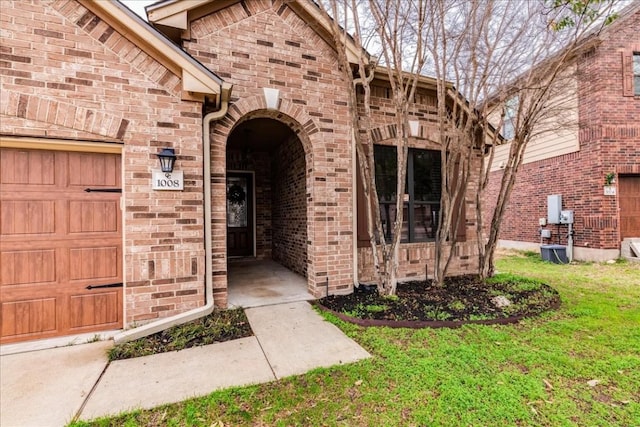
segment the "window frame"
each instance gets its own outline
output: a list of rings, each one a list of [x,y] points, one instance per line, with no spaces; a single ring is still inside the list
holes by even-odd
[[[631,60],[632,68],[633,90],[633,96],[640,96],[640,52],[634,51],[632,54],[632,62]]]
[[[415,189],[415,155],[420,152],[437,153],[439,163],[440,161],[441,151],[439,150],[416,148],[408,148],[405,193],[409,196],[408,201],[403,201],[403,224],[406,220],[406,225],[407,229],[406,238],[401,237],[401,243],[418,243],[431,242],[435,241],[435,236],[438,224],[439,213],[441,206],[441,181],[435,193],[438,200],[416,200]],[[435,219],[432,214],[432,237],[428,236],[424,238],[420,238],[416,237],[416,215],[415,210],[417,206],[429,206],[431,212],[436,212]],[[378,202],[382,213],[382,209],[386,209],[384,206],[395,207],[397,200],[397,194],[388,201],[380,193],[379,173],[376,169],[376,189],[378,193]],[[374,144],[374,159],[377,150],[389,150],[393,152],[396,160],[396,170],[397,168],[397,147],[393,145]],[[391,222],[383,224],[384,239],[389,242],[393,236]],[[381,219],[386,221],[386,217]]]

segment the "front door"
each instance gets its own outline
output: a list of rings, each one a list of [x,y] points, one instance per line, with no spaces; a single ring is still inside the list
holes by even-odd
[[[227,252],[229,257],[249,256],[253,256],[253,177],[252,173],[230,172],[227,175],[226,185],[227,225]]]
[[[640,237],[640,175],[621,175],[619,178],[619,197],[620,219],[620,229],[621,239],[630,238],[635,238]]]

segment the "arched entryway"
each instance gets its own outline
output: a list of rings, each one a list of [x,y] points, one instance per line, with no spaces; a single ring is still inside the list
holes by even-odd
[[[307,226],[307,154],[297,131],[288,123],[257,113],[240,120],[234,127],[228,137],[226,147],[226,187],[227,249],[229,305],[252,306],[278,302],[313,298],[307,291],[308,241]]]

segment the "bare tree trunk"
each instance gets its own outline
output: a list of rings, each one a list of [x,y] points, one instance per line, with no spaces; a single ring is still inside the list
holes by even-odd
[[[355,0],[350,2],[346,0],[342,2],[344,22],[341,27],[338,23],[338,18],[332,20],[322,2],[318,3],[321,9],[329,19],[338,56],[338,63],[347,84],[352,132],[352,137],[355,143],[358,170],[363,186],[363,193],[365,200],[365,211],[367,219],[367,227],[373,262],[374,274],[379,291],[384,294],[388,281],[386,275],[389,256],[389,249],[384,237],[384,232],[380,215],[380,209],[375,180],[375,165],[373,145],[369,133],[371,127],[370,90],[369,84],[375,75],[375,64],[367,56],[362,46],[357,5]],[[345,41],[351,36],[346,32],[348,15],[345,11],[351,9],[356,29],[353,37],[360,54],[357,59],[355,76],[347,57]],[[330,4],[333,16],[338,17],[341,15],[338,0],[331,0]],[[361,87],[363,91],[363,98],[362,103],[364,111],[358,111],[358,102],[357,87]]]

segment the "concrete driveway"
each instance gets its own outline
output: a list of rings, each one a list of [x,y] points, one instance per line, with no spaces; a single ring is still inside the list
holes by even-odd
[[[113,345],[111,341],[92,343],[0,356],[0,423],[1,427],[62,426],[70,422],[80,409],[107,366],[108,362],[106,352]]]

